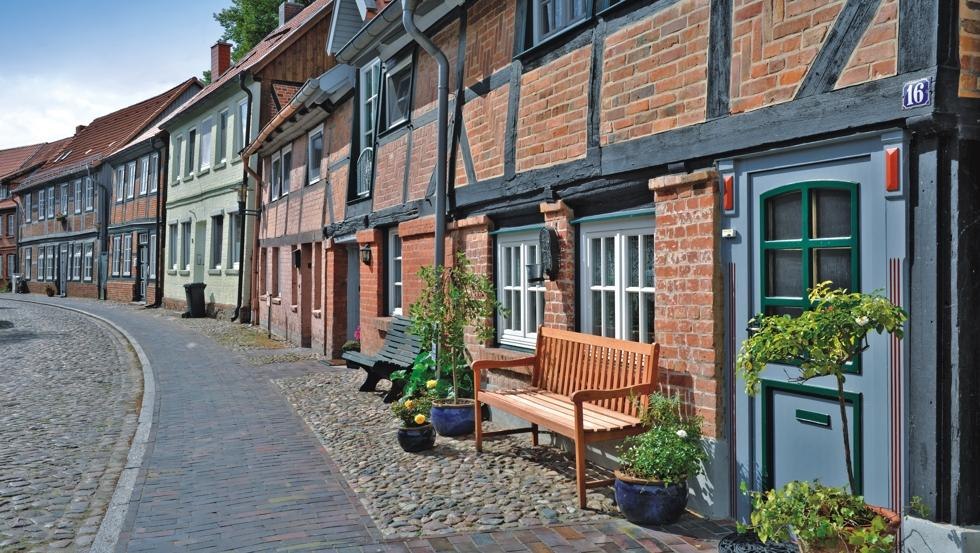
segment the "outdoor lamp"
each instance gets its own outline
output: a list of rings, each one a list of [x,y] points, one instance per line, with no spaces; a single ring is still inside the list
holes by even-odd
[[[371,261],[372,254],[371,253],[371,249],[369,245],[366,244],[361,247],[359,251],[360,253],[360,257],[361,261],[365,264],[370,265]]]

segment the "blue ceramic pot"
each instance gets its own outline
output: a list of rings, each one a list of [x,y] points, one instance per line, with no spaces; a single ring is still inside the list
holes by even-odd
[[[408,428],[403,427],[398,429],[397,437],[399,444],[405,452],[419,452],[433,448],[436,436],[432,424],[427,423],[421,426]]]
[[[433,404],[430,414],[430,419],[439,435],[450,437],[467,435],[474,432],[474,407],[471,400],[461,404]]]
[[[688,498],[688,490],[686,481],[667,485],[662,482],[635,479],[616,471],[616,478],[614,486],[616,502],[620,510],[627,519],[635,524],[648,525],[664,525],[676,522],[683,513],[686,507]]]

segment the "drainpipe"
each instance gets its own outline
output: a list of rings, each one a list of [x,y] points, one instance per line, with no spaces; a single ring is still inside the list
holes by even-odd
[[[163,275],[165,271],[163,263],[166,240],[165,204],[166,200],[166,186],[169,176],[167,172],[168,164],[164,161],[168,158],[169,146],[169,133],[164,133],[162,138],[154,138],[153,146],[158,152],[157,179],[157,203],[156,212],[157,246],[155,254],[156,258],[155,295],[153,303],[146,307],[157,308],[161,306],[163,294]],[[162,144],[158,145],[157,140],[162,140]]]
[[[438,99],[436,181],[435,216],[435,257],[434,264],[436,268],[443,266],[445,262],[446,193],[447,182],[448,124],[448,89],[449,63],[444,53],[424,34],[417,28],[414,18],[417,0],[403,0],[402,22],[406,33],[430,55],[435,59],[438,66],[438,75],[437,98]]]
[[[244,259],[245,248],[246,208],[248,181],[248,159],[243,159],[242,185],[239,194],[238,207],[240,243],[239,254],[239,264],[236,305],[232,321],[240,320],[241,310],[244,273],[246,269]],[[239,85],[247,97],[247,112],[245,126],[245,140],[247,141],[251,134],[253,95],[251,91],[246,85],[247,71],[238,74]],[[244,149],[248,144],[243,144]]]
[[[97,202],[98,209],[97,214],[97,226],[99,230],[100,252],[99,250],[100,267],[103,254],[107,256],[108,250],[108,222],[107,213],[111,208],[111,191],[106,183],[102,183],[102,179],[92,177],[90,164],[86,162],[86,174],[88,178],[93,180],[94,184],[103,190],[101,201]],[[106,283],[101,280],[101,271],[99,271],[98,280],[99,299],[107,300],[105,288]],[[97,268],[93,266],[93,271]]]

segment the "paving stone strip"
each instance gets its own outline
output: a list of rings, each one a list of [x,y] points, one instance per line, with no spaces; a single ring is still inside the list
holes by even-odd
[[[107,325],[82,314],[48,306],[0,299],[0,334],[0,551],[56,550],[83,551],[92,543],[125,461],[136,424],[142,381],[137,359],[126,341]]]

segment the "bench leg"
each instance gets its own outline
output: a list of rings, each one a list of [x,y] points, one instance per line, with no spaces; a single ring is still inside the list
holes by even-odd
[[[396,401],[402,397],[403,393],[404,385],[405,385],[403,380],[399,380],[397,381],[392,381],[391,387],[389,391],[383,399],[383,403],[388,404]]]
[[[534,446],[539,446],[538,424],[531,424],[532,444]]]
[[[576,439],[575,444],[576,480],[579,503],[581,509],[585,509],[587,504],[586,491],[586,453],[584,440]]]
[[[474,429],[475,447],[477,452],[482,452],[482,440],[483,436],[482,425],[482,411],[480,402],[476,399],[474,402],[475,415],[474,422],[475,422]]]
[[[365,380],[359,389],[359,391],[364,392],[371,392],[376,391],[376,387],[381,378],[378,374],[371,370],[366,370],[367,374]]]

